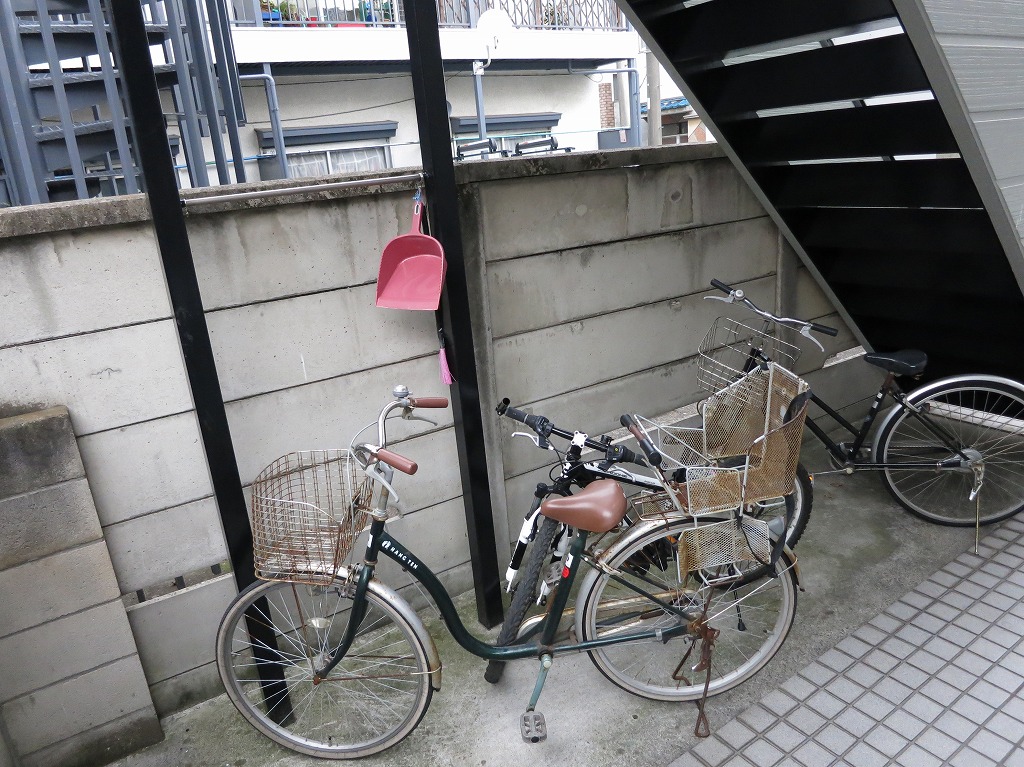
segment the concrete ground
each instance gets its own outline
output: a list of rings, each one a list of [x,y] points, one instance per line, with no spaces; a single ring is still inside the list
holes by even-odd
[[[428,622],[444,662],[444,681],[420,726],[406,740],[382,754],[362,760],[362,764],[401,767],[465,765],[500,767],[505,765],[618,767],[666,765],[689,767],[708,763],[699,759],[702,740],[693,736],[696,705],[660,703],[634,697],[607,682],[584,655],[556,659],[538,707],[547,716],[548,741],[529,745],[520,738],[518,721],[531,693],[538,667],[532,660],[510,664],[501,683],[492,687],[482,679],[484,663],[456,646],[435,618]],[[893,502],[876,475],[866,474],[816,476],[813,512],[807,532],[797,549],[805,591],[799,595],[795,626],[779,655],[746,685],[708,700],[708,712],[713,733],[724,729],[739,714],[779,688],[811,663],[975,544],[975,530],[939,527],[915,518]],[[281,749],[254,731],[222,696],[163,720],[166,739],[161,743],[116,762],[117,767],[295,767],[322,762]],[[824,456],[812,447],[803,458],[810,469],[826,469]],[[473,616],[472,605],[466,600],[463,614]],[[736,764],[763,766],[737,757]]]

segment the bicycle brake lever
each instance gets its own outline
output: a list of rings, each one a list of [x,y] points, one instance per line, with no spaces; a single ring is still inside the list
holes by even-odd
[[[552,444],[545,439],[536,434],[516,431],[518,432],[513,432],[512,437],[524,437],[529,439],[534,443],[536,447],[547,450],[553,450]]]
[[[799,330],[800,334],[811,341],[823,352],[825,351],[824,347],[816,338],[811,335],[811,330],[810,326],[806,325]]]
[[[703,296],[704,300],[715,300],[727,303],[733,303],[736,301],[732,295],[728,296],[722,296],[710,295],[708,296]]]
[[[401,418],[408,421],[417,420],[426,422],[434,426],[438,426],[438,422],[432,420],[423,416],[415,414],[415,411],[407,410],[402,413]]]

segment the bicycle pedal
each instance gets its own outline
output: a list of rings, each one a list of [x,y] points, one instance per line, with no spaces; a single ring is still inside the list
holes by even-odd
[[[542,713],[535,711],[528,711],[521,717],[521,733],[525,742],[536,743],[546,740],[547,735],[545,719]]]

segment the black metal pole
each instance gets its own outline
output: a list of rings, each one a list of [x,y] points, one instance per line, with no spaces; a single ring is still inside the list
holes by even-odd
[[[457,197],[436,6],[433,0],[403,0],[419,135],[432,234],[443,244],[448,264],[442,312],[457,381],[451,390],[466,517],[479,621],[489,628],[503,619],[499,572],[482,419],[466,272]]]
[[[109,5],[120,57],[117,66],[127,94],[135,150],[142,172],[192,395],[236,581],[240,589],[254,582],[251,530],[201,298],[197,277],[167,138],[140,0],[112,0]]]

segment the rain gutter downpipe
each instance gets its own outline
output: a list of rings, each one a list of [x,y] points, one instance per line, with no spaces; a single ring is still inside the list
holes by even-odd
[[[639,84],[638,69],[634,58],[627,61],[628,66],[612,69],[574,69],[570,60],[567,70],[570,74],[580,74],[584,75],[597,74],[619,74],[624,73],[628,74],[628,78],[630,98],[630,125],[628,131],[630,138],[630,146],[641,147],[641,140],[639,106]]]
[[[285,145],[276,88],[276,82],[270,74],[263,74],[241,75],[237,78],[241,81],[250,80],[263,80],[268,104],[269,116],[272,132],[273,141],[282,179],[289,179],[290,175],[285,150]]]

